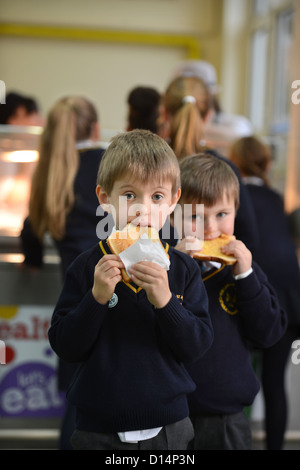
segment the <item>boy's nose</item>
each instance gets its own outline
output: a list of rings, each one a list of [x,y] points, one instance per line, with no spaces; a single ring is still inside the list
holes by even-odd
[[[216,226],[213,222],[212,220],[208,219],[204,221],[204,234],[207,235],[211,234],[212,233],[216,230]]]
[[[137,218],[139,216],[147,215],[149,211],[147,206],[144,204],[137,204],[136,209],[136,214]]]
[[[136,223],[146,226],[150,224],[149,217],[150,219],[151,208],[148,207],[147,204],[138,204],[135,210],[136,218]]]

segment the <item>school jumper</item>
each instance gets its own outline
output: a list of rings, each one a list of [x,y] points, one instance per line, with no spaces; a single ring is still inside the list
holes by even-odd
[[[77,407],[77,428],[81,430],[103,433],[148,429],[166,425],[180,421],[189,415],[187,395],[195,390],[195,384],[187,372],[184,364],[200,358],[210,347],[213,337],[211,322],[208,312],[208,302],[199,267],[189,256],[180,253],[162,242],[170,257],[169,282],[172,298],[164,308],[156,309],[149,303],[145,291],[132,283],[118,282],[111,300],[105,305],[98,304],[92,294],[95,266],[104,254],[111,253],[106,241],[101,241],[98,245],[78,257],[68,269],[64,286],[54,311],[49,332],[49,340],[54,351],[65,361],[82,362],[67,392],[68,400]]]
[[[212,346],[200,360],[187,365],[187,369],[197,386],[197,390],[189,396],[190,416],[195,428],[195,438],[190,444],[190,448],[196,450],[250,450],[252,444],[250,423],[244,412],[244,408],[252,404],[255,397],[259,390],[259,384],[251,363],[251,351],[254,346],[267,347],[279,340],[285,330],[287,322],[286,314],[280,307],[275,293],[261,269],[254,262],[252,266],[253,271],[247,277],[237,280],[233,277],[231,266],[225,266],[205,272],[203,278],[208,295],[210,313],[214,330],[214,341]]]
[[[282,338],[271,348],[263,349],[255,354],[260,360],[261,381],[264,394],[266,442],[267,450],[281,450],[284,443],[284,436],[288,420],[288,397],[285,387],[285,371],[290,357],[292,342],[300,337],[300,273],[295,244],[291,236],[288,218],[284,208],[284,201],[281,195],[274,189],[265,185],[261,179],[256,177],[248,177],[244,179],[256,214],[260,242],[253,252],[253,257],[267,275],[278,296],[281,306],[286,310],[288,318],[288,327]]]
[[[257,222],[259,237],[259,243],[257,247],[253,252],[253,257],[267,275],[270,282],[275,289],[282,307],[286,310],[290,324],[300,326],[300,273],[295,244],[291,236],[288,218],[284,208],[284,201],[281,195],[273,189],[263,184],[256,184],[253,182],[259,179],[247,178],[246,184],[254,209]]]
[[[253,262],[253,272],[244,279],[235,280],[232,274],[231,266],[223,266],[220,270],[215,269],[204,274],[203,280],[209,299],[209,309],[214,331],[214,338],[213,345],[199,361],[187,365],[188,370],[197,385],[197,390],[189,396],[189,402],[191,414],[227,414],[241,412],[245,406],[251,405],[259,389],[259,384],[251,363],[251,356],[250,352],[253,347],[269,347],[279,340],[285,330],[287,323],[286,313],[281,309],[275,292],[262,271],[257,264]]]

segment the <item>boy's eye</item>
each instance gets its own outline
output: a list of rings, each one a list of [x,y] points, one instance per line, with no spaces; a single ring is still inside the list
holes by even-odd
[[[203,220],[203,216],[199,214],[192,214],[192,220]]]
[[[226,216],[227,215],[226,212],[221,212],[217,214],[218,219],[219,218],[222,218]]]
[[[153,200],[155,201],[159,201],[163,199],[163,195],[161,194],[157,194],[153,195]]]
[[[131,200],[135,198],[133,197],[135,197],[133,193],[126,193],[122,196],[124,197],[128,200]]]

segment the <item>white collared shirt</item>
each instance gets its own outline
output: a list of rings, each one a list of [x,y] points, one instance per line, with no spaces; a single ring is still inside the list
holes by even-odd
[[[162,427],[158,427],[156,428],[142,430],[123,432],[119,432],[118,435],[122,443],[123,442],[132,443],[136,443],[142,440],[145,440],[150,439],[156,436],[161,431]]]

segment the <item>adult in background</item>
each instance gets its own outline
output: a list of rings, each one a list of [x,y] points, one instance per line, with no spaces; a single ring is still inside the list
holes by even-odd
[[[27,126],[43,126],[44,120],[40,112],[39,106],[35,98],[29,97],[15,92],[11,92],[6,95],[6,102],[0,105],[0,125],[4,125]]]

